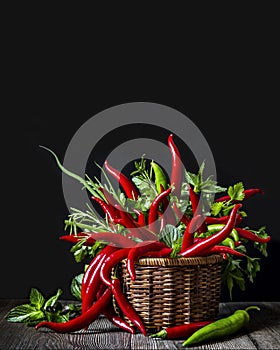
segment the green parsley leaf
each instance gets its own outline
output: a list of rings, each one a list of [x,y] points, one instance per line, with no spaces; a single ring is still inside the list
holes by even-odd
[[[243,192],[244,191],[244,187],[242,182],[239,182],[233,186],[229,186],[228,190],[228,194],[233,202],[233,200],[243,201],[242,200],[244,199],[245,195]]]
[[[213,216],[217,216],[221,211],[223,207],[224,203],[222,202],[214,202],[211,207],[211,213]]]

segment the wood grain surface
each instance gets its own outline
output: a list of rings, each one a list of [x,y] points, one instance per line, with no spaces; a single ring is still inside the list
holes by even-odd
[[[5,320],[5,316],[10,309],[17,305],[23,304],[27,300],[10,300],[2,299],[0,302],[0,349],[6,350],[11,349],[120,349],[186,349],[182,346],[183,340],[163,340],[146,337],[139,333],[132,335],[120,330],[110,323],[107,319],[102,317],[97,320],[89,327],[87,331],[81,331],[70,334],[60,334],[43,328],[37,331],[33,328],[20,323],[10,323]],[[242,309],[250,305],[257,305],[261,308],[261,312],[255,311],[250,312],[251,320],[247,326],[235,335],[222,340],[209,342],[198,346],[191,347],[191,349],[280,349],[280,302],[235,303],[220,303],[219,317],[225,317],[238,309]]]

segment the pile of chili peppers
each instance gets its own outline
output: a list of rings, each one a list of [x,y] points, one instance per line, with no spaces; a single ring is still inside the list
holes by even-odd
[[[111,231],[97,232],[82,231],[78,233],[60,236],[60,239],[75,244],[82,241],[84,246],[92,246],[97,242],[104,242],[104,247],[93,258],[89,264],[83,276],[81,289],[82,309],[81,315],[64,323],[48,322],[40,322],[35,328],[47,327],[57,332],[72,332],[85,329],[101,314],[108,318],[112,323],[124,330],[133,333],[138,329],[143,335],[147,335],[147,331],[140,317],[128,301],[122,290],[121,283],[117,276],[112,277],[112,270],[122,261],[126,259],[127,270],[132,280],[137,280],[137,274],[135,270],[135,264],[139,258],[145,257],[172,258],[173,247],[169,246],[164,242],[159,240],[159,234],[167,224],[184,227],[180,248],[175,257],[186,257],[207,256],[213,254],[222,254],[225,260],[231,255],[236,256],[244,256],[243,252],[236,249],[243,239],[266,244],[270,239],[270,235],[264,238],[245,228],[237,227],[242,221],[242,217],[239,211],[242,205],[239,200],[234,202],[228,215],[215,217],[204,213],[199,193],[195,192],[194,187],[188,183],[189,200],[191,207],[191,213],[183,212],[172,198],[180,198],[184,173],[181,156],[171,133],[168,139],[168,146],[171,152],[172,170],[169,183],[163,171],[157,163],[151,162],[155,178],[155,186],[158,192],[148,210],[144,212],[137,209],[129,213],[104,186],[100,186],[99,190],[103,193],[105,200],[95,196],[91,198],[101,207],[108,223],[112,226],[120,225],[125,228],[125,235]],[[137,201],[141,194],[135,184],[127,177],[105,161],[104,166],[107,173],[118,181],[127,198],[133,201]],[[183,325],[176,329],[169,331],[173,338],[183,331],[185,335],[189,332],[199,328],[207,323],[192,325]],[[113,305],[113,295],[117,305],[122,312],[131,322],[132,326],[119,316],[116,312]],[[245,199],[263,191],[259,189],[249,189],[244,191]],[[229,200],[228,195],[214,200],[219,203]]]

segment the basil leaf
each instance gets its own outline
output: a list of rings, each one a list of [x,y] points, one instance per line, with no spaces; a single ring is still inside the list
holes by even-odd
[[[44,296],[35,288],[31,288],[30,297],[29,295],[30,303],[31,305],[35,306],[37,310],[40,310],[44,304],[45,300]]]
[[[70,290],[71,290],[71,294],[78,300],[81,301],[81,288],[83,276],[83,273],[74,277],[71,283]]]
[[[28,304],[24,304],[15,307],[12,309],[10,311],[5,317],[7,321],[12,322],[25,322],[27,323],[31,321],[35,321],[40,320],[44,318],[44,314],[42,311],[38,310],[33,306]]]
[[[46,310],[49,306],[52,307],[56,304],[58,299],[61,295],[64,292],[60,289],[58,289],[56,295],[53,296],[46,301],[44,305],[44,310]]]

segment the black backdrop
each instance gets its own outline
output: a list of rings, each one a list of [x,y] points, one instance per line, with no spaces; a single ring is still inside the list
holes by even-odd
[[[72,136],[83,123],[100,111],[119,104],[131,102],[154,102],[169,106],[181,112],[193,121],[204,135],[212,150],[216,162],[219,184],[226,185],[242,180],[246,187],[260,187],[266,192],[246,202],[249,226],[257,228],[265,224],[272,238],[268,248],[269,257],[261,259],[261,269],[253,285],[247,282],[245,292],[234,291],[233,300],[279,300],[280,293],[278,281],[279,267],[280,234],[278,229],[279,189],[278,165],[279,159],[277,89],[275,85],[275,50],[273,40],[261,39],[257,34],[250,38],[250,44],[236,40],[233,34],[228,44],[223,41],[223,50],[217,51],[219,44],[205,37],[205,52],[199,56],[190,50],[177,52],[174,47],[157,49],[151,55],[152,46],[143,51],[135,46],[126,54],[121,55],[113,42],[105,44],[105,38],[100,39],[100,47],[94,49],[85,69],[86,51],[74,59],[65,42],[37,41],[26,42],[20,38],[17,43],[18,56],[12,55],[8,67],[8,76],[4,101],[7,106],[4,115],[2,149],[2,186],[5,199],[0,258],[1,268],[0,298],[26,298],[31,287],[36,287],[46,295],[51,295],[59,287],[63,289],[63,298],[70,298],[69,284],[73,276],[81,272],[82,264],[75,263],[68,244],[58,239],[64,232],[64,222],[68,214],[62,193],[61,174],[50,155],[39,148],[39,144],[51,147],[62,160]],[[96,151],[96,157],[104,158],[112,148],[135,134],[135,130],[120,129],[113,137],[107,137]],[[139,128],[138,137],[146,137],[151,131],[147,128]],[[170,59],[163,60],[165,50],[175,53]],[[162,141],[163,136],[158,132],[152,136]],[[228,300],[228,294],[223,290],[222,300]],[[109,44],[110,52],[104,51]],[[264,48],[266,54],[260,55]]]

